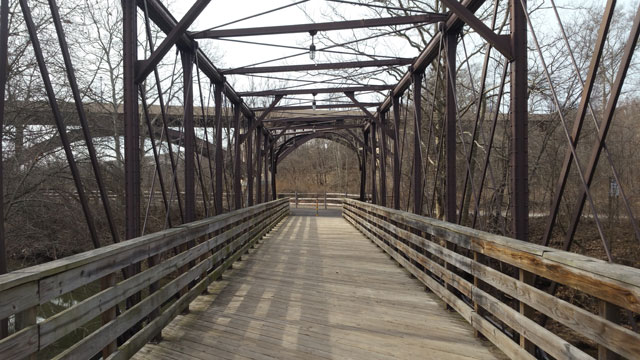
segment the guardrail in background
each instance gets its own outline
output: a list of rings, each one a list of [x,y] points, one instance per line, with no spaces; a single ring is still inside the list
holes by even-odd
[[[593,297],[602,307],[627,309],[632,315],[640,313],[640,269],[610,263],[584,256],[488,233],[433,219],[352,200],[346,199],[343,206],[343,216],[358,229],[454,309],[479,332],[505,352],[510,358],[535,359],[516,339],[525,338],[547,354],[557,359],[594,359],[589,355],[563,338],[558,330],[567,327],[569,331],[597,344],[601,355],[607,349],[629,359],[640,359],[640,335],[627,327],[566,301],[496,269],[511,266],[517,269],[563,285]],[[518,305],[532,308],[527,317],[515,309]],[[553,327],[546,328],[540,325],[545,317],[554,321]]]
[[[342,206],[343,199],[347,198],[352,199],[360,199],[360,194],[336,193],[325,192],[315,193],[305,193],[294,192],[290,193],[278,193],[278,199],[289,198],[292,205],[295,205],[296,209],[300,205],[306,205],[323,206],[325,210],[330,206]],[[366,195],[366,200],[371,200],[371,195]]]
[[[89,359],[102,352],[103,358],[116,359],[129,358],[146,343],[158,335],[173,318],[188,308],[188,304],[200,294],[252,245],[289,213],[289,200],[276,200],[187,224],[40,265],[16,271],[0,276],[0,319],[15,316],[15,332],[0,341],[0,354],[8,359],[33,358],[51,345],[93,320],[102,317],[99,327],[69,346],[57,358]],[[50,317],[36,321],[39,307],[79,288],[99,282],[101,290],[92,296]],[[138,263],[143,264],[143,271],[122,279],[120,272],[126,272],[129,266]],[[118,337],[133,328],[137,330],[122,344],[117,344]],[[120,313],[116,317],[116,307]],[[131,305],[125,308],[126,301]]]

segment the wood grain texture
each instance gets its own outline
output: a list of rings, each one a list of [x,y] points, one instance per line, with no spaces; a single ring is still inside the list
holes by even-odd
[[[412,359],[417,358],[452,359],[506,359],[505,355],[488,342],[473,337],[473,328],[456,313],[442,311],[442,302],[433,294],[425,293],[423,285],[394,263],[378,248],[340,217],[290,216],[275,228],[245,260],[234,263],[234,269],[225,274],[224,280],[209,285],[209,294],[199,296],[190,304],[190,314],[180,315],[163,330],[163,341],[158,344],[147,344],[135,355],[135,359],[360,359]]]

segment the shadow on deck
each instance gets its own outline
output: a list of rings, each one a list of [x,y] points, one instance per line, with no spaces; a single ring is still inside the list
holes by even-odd
[[[440,359],[502,359],[507,358],[488,342],[475,338],[472,327],[456,313],[443,310],[444,303],[431,293],[425,292],[424,285],[411,277],[382,251],[342,218],[340,209],[320,210],[317,217],[314,209],[296,208],[241,261],[234,264],[234,269],[224,275],[224,279],[209,285],[209,293],[198,297],[190,306],[190,313],[179,316],[163,330],[163,341],[157,344],[148,344],[133,358],[140,359],[219,359],[413,359],[417,358]]]

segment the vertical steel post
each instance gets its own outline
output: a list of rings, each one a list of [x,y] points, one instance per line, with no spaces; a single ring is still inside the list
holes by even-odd
[[[456,166],[456,118],[457,114],[456,103],[456,91],[455,87],[456,81],[456,62],[457,32],[445,33],[446,67],[445,83],[446,93],[445,125],[446,129],[445,137],[446,151],[446,168],[445,215],[446,221],[453,223],[457,223],[456,200],[457,191]]]
[[[421,148],[422,111],[421,102],[422,104],[422,98],[421,94],[423,74],[422,72],[414,72],[412,77],[413,83],[414,118],[414,152],[413,157],[414,161],[413,168],[414,174],[413,179],[413,184],[414,203],[413,212],[420,215],[422,214],[423,196],[423,162]]]
[[[239,209],[242,208],[242,196],[241,173],[241,164],[242,158],[241,154],[240,137],[240,104],[234,104],[233,110],[234,112],[234,153],[235,157],[234,168],[234,185],[233,187],[235,203],[235,209]]]
[[[246,138],[247,164],[246,162],[247,170],[247,206],[253,206],[254,202],[254,176],[253,171],[254,167],[253,162],[253,151],[254,153],[253,144],[253,133],[250,131],[251,127],[251,122],[256,120],[254,119],[248,119],[247,126],[247,133],[245,134]]]
[[[223,213],[223,173],[224,169],[223,164],[222,133],[222,92],[224,85],[216,83],[214,91],[215,121],[216,131],[215,136],[216,140],[215,149],[215,212],[216,215]]]
[[[511,194],[512,234],[514,238],[521,240],[528,241],[528,139],[528,115],[527,92],[528,73],[527,54],[527,24],[525,12],[526,1],[512,0],[510,10],[511,45],[514,58],[511,65],[510,100],[511,144],[510,164],[511,170]],[[520,345],[530,353],[534,354],[534,345],[521,334],[520,339]],[[519,275],[520,280],[530,284],[533,280],[533,275],[521,269]],[[533,310],[520,301],[520,312],[529,317],[533,315]]]
[[[372,201],[371,199],[372,204],[377,204],[377,198],[376,177],[376,170],[377,164],[376,166],[377,157],[376,150],[377,146],[376,139],[376,128],[377,128],[376,124],[373,120],[370,124],[370,128],[369,132],[371,141],[371,193]]]
[[[400,157],[400,135],[399,131],[400,119],[400,106],[399,97],[393,97],[392,100],[393,111],[394,133],[394,142],[393,147],[394,151],[393,158],[393,208],[399,210],[400,208],[400,185],[401,180]]]
[[[273,144],[270,148],[271,176],[271,200],[276,200],[277,198],[276,178],[277,170],[277,164],[276,160],[274,156],[274,148]]]
[[[125,214],[125,234],[127,240],[139,236],[140,230],[140,167],[139,120],[135,65],[137,60],[137,6],[135,0],[123,0],[123,84],[124,103],[125,157],[125,201],[126,205]]]
[[[366,173],[367,149],[369,146],[369,139],[367,131],[363,131],[364,144],[362,152],[360,171],[360,201],[366,201]]]
[[[196,217],[195,213],[196,209],[195,190],[195,138],[194,125],[193,102],[193,54],[189,51],[181,51],[181,58],[183,69],[183,97],[184,111],[183,118],[184,140],[184,175],[185,197],[185,222],[190,222],[195,221]]]
[[[380,150],[381,148],[380,156],[380,204],[386,207],[387,205],[386,199],[387,195],[386,167],[387,153],[387,143],[386,130],[387,132],[386,119],[387,114],[388,113],[384,112],[380,114],[379,118],[380,124],[379,128],[380,142]]]
[[[0,72],[0,215],[4,215],[3,168],[3,138],[4,120],[5,98],[5,89],[8,71],[4,70]],[[0,0],[0,69],[7,69],[8,57],[8,24],[9,0]],[[4,221],[4,216],[0,216],[0,274],[5,274],[8,270],[6,252]],[[8,319],[0,319],[0,340],[8,335]]]
[[[269,200],[269,165],[268,167],[269,159],[268,155],[269,147],[269,140],[268,136],[264,133],[264,202],[268,202]]]
[[[257,167],[256,180],[257,184],[256,185],[256,203],[258,204],[262,202],[262,144],[261,146],[262,138],[262,126],[258,126],[255,131],[256,137],[256,150],[255,148],[256,156],[256,163]]]

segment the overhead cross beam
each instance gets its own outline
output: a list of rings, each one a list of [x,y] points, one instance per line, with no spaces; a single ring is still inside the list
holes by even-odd
[[[414,62],[411,67],[400,80],[390,94],[383,103],[380,108],[380,113],[390,109],[392,105],[392,99],[404,93],[412,83],[413,73],[423,71],[433,62],[440,52],[440,44],[443,39],[443,32],[439,32],[432,37],[430,41]],[[455,31],[462,28],[465,24],[465,20],[454,11],[450,17],[446,22],[444,27],[449,31]],[[484,0],[465,0],[460,4],[472,14],[484,3]]]
[[[262,27],[215,30],[205,30],[192,33],[193,38],[206,38],[211,39],[229,37],[258,36],[263,35],[272,35],[298,33],[352,29],[360,28],[379,27],[398,25],[423,23],[428,24],[447,20],[447,14],[430,13],[422,15],[392,17],[388,18],[367,19],[333,22],[317,23]]]
[[[316,125],[310,124],[306,124],[287,126],[273,127],[269,130],[276,131],[286,129],[290,130],[301,129],[308,129],[312,130],[325,129],[323,130],[330,129],[338,130],[343,129],[351,129],[360,128],[364,127],[360,124],[338,124],[335,123],[331,124],[322,124]]]
[[[397,66],[408,65],[412,63],[414,59],[406,58],[402,58],[398,59],[371,60],[365,61],[342,62],[334,63],[312,64],[294,65],[272,66],[256,67],[248,67],[233,69],[221,70],[223,74],[246,74],[269,73],[285,72],[308,71],[327,70],[350,69],[354,68],[375,67]]]
[[[313,121],[317,122],[324,121],[347,120],[353,120],[364,119],[368,116],[364,115],[334,115],[330,116],[308,116],[285,118],[264,119],[263,122],[283,123],[298,122],[302,122],[306,121],[310,122]]]
[[[491,29],[475,16],[473,12],[456,0],[441,0],[447,7],[480,35],[509,60],[513,60],[512,50],[509,35],[498,35]]]
[[[328,93],[358,92],[375,91],[384,91],[393,89],[394,85],[364,85],[366,86],[350,87],[324,88],[307,89],[271,90],[248,92],[241,92],[237,94],[242,97],[256,96],[301,95]]]
[[[313,110],[315,106],[310,105],[306,106],[277,106],[272,109],[272,111],[290,111],[309,110]],[[314,109],[328,109],[351,108],[360,108],[360,106],[355,104],[332,104],[316,105]],[[367,102],[359,104],[365,107],[377,107],[382,104],[378,102]],[[253,108],[253,112],[261,112],[266,110],[269,108]]]
[[[224,83],[224,94],[233,104],[240,104],[243,114],[249,118],[254,118],[255,114],[242,100],[236,92],[224,78],[224,77],[201,49],[196,49],[195,53],[197,60],[197,65],[210,80],[217,83]],[[178,21],[174,18],[167,8],[158,0],[136,0],[137,6],[144,11],[148,11],[149,17],[165,34],[170,34],[173,29],[178,25]],[[182,49],[191,49],[194,40],[184,32],[176,39],[176,45]]]
[[[136,82],[140,83],[153,71],[168,52],[178,41],[187,29],[196,19],[202,12],[210,2],[210,0],[198,0],[168,34],[166,38],[162,42],[149,57],[148,59],[140,61],[137,65],[138,67],[136,77]]]

